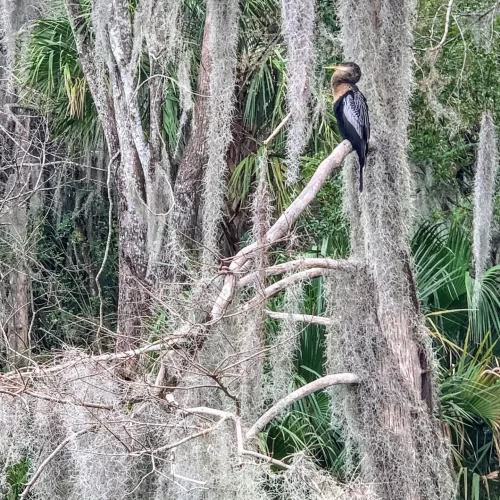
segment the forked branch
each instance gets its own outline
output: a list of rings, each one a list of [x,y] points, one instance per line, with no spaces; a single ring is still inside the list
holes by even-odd
[[[288,233],[300,216],[317,195],[334,170],[340,167],[346,156],[353,150],[349,141],[344,139],[326,159],[322,161],[309,182],[303,190],[267,232],[264,238],[264,243],[270,245],[276,243]],[[223,316],[234,295],[237,282],[236,275],[243,267],[257,249],[258,243],[253,243],[238,252],[230,265],[221,291],[215,302],[211,312],[211,321],[217,321]]]

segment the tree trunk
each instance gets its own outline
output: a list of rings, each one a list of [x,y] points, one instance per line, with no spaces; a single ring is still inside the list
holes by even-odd
[[[82,65],[103,129],[111,162],[111,169],[116,184],[118,203],[119,258],[119,288],[118,327],[116,345],[118,352],[136,347],[143,336],[145,323],[150,317],[150,302],[157,276],[155,270],[162,246],[166,215],[170,201],[168,196],[169,172],[168,157],[162,145],[160,121],[163,84],[153,81],[150,86],[152,98],[150,102],[151,118],[147,137],[142,119],[141,102],[137,89],[139,79],[140,51],[145,39],[154,62],[152,71],[161,57],[156,53],[161,35],[153,30],[163,28],[160,17],[167,7],[165,2],[157,2],[141,13],[150,24],[151,32],[146,36],[133,22],[127,1],[115,0],[109,5],[102,5],[103,13],[107,17],[103,22],[104,26],[95,27],[96,35],[94,40],[80,24],[84,14],[79,3],[72,0],[66,0],[67,13],[71,23]],[[135,360],[126,360],[122,372],[129,377],[135,366]],[[106,86],[106,76],[110,78]]]
[[[39,154],[34,143],[38,138],[36,127],[32,127],[29,112],[12,106],[17,100],[13,80],[10,76],[16,52],[16,38],[21,27],[37,13],[28,0],[4,0],[1,5],[2,14],[1,25],[3,36],[0,45],[0,119],[2,127],[11,134],[2,133],[0,163],[7,176],[6,184],[0,187],[2,194],[0,201],[0,217],[6,226],[6,233],[10,247],[11,259],[1,295],[4,302],[0,308],[4,312],[2,320],[6,336],[7,362],[12,367],[22,366],[29,353],[30,340],[29,335],[30,290],[31,282],[28,261],[28,193],[38,178],[32,175],[39,160]]]
[[[208,155],[206,146],[209,118],[210,73],[212,65],[209,45],[210,35],[210,28],[209,17],[206,15],[198,78],[197,89],[189,135],[186,146],[175,181],[174,192],[175,204],[170,221],[171,238],[174,242],[173,252],[177,254],[194,251],[201,236],[199,210],[203,188],[202,183],[204,170],[208,160]],[[174,268],[174,274],[178,271]]]
[[[28,220],[29,200],[34,194],[36,178],[32,174],[35,166],[39,161],[38,157],[39,153],[38,143],[39,135],[37,128],[33,124],[28,112],[19,108],[12,108],[14,124],[11,128],[13,141],[8,141],[8,148],[11,152],[12,165],[4,164],[3,166],[10,174],[4,189],[0,212],[2,222],[6,227],[7,240],[10,246],[9,251],[11,256],[7,273],[7,279],[4,283],[5,289],[3,294],[5,298],[4,310],[6,326],[5,328],[7,344],[7,361],[11,367],[23,365],[29,353],[30,340],[29,336],[30,282],[29,255],[32,251],[28,233]]]
[[[447,460],[447,451],[439,425],[432,413],[432,391],[428,357],[433,356],[421,323],[409,255],[410,171],[407,159],[407,132],[412,72],[412,44],[416,3],[412,0],[378,0],[369,4],[351,0],[339,1],[339,16],[342,23],[345,59],[359,62],[363,75],[359,86],[368,99],[373,140],[377,148],[368,155],[364,191],[359,194],[357,175],[346,175],[351,221],[352,238],[357,256],[366,259],[368,275],[353,278],[350,283],[334,282],[332,311],[345,324],[331,333],[330,357],[333,369],[344,368],[363,376],[364,382],[345,401],[347,440],[351,442],[361,462],[363,481],[374,482],[380,498],[395,500],[435,500],[452,498],[453,485]]]

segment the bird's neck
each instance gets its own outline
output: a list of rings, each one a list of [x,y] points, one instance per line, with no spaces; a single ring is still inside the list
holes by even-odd
[[[350,84],[344,81],[337,81],[332,79],[332,91],[334,99],[334,102],[336,102],[354,87]]]

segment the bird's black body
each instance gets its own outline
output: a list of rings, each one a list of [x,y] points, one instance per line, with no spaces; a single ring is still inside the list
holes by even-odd
[[[365,165],[368,151],[368,144],[370,136],[370,126],[367,101],[364,96],[360,91],[355,84],[358,82],[361,76],[361,72],[358,65],[354,63],[346,63],[338,67],[332,79],[332,87],[335,100],[334,111],[340,132],[343,138],[349,140],[359,159],[360,169],[359,175],[360,191],[363,191],[363,169]]]

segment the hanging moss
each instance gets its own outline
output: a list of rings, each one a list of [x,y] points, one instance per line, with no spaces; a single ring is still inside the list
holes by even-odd
[[[202,260],[206,270],[207,277],[213,272],[214,256],[218,254],[219,223],[221,219],[225,189],[226,167],[225,155],[232,136],[231,131],[232,116],[234,108],[234,88],[237,57],[237,42],[238,14],[239,2],[235,0],[224,2],[217,0],[207,0],[207,14],[210,25],[210,50],[212,67],[210,73],[209,130],[207,143],[208,161],[204,177],[204,189],[202,223],[203,239],[203,253]]]
[[[288,109],[291,114],[291,118],[287,135],[287,178],[290,183],[294,182],[298,179],[300,171],[300,157],[306,145],[308,136],[308,126],[310,91],[313,80],[312,70],[315,49],[314,45],[315,23],[315,0],[282,0],[282,28],[287,47],[287,97]]]
[[[491,234],[495,197],[495,190],[498,165],[498,156],[496,128],[490,113],[484,112],[480,128],[475,180],[474,185],[474,227],[473,250],[475,281],[473,295],[473,307],[477,307],[479,301],[481,288],[481,280],[490,254]]]
[[[447,459],[448,450],[440,433],[440,429],[423,397],[422,374],[432,363],[432,354],[426,349],[426,339],[421,337],[420,321],[412,276],[408,239],[411,222],[411,177],[407,156],[408,142],[409,102],[413,85],[412,50],[416,4],[414,0],[385,0],[369,3],[352,0],[338,1],[345,60],[354,61],[360,65],[363,75],[359,86],[366,96],[368,102],[374,147],[368,157],[364,192],[360,194],[353,184],[353,168],[345,175],[354,254],[365,256],[367,272],[340,280],[333,277],[330,282],[329,315],[339,319],[339,325],[330,328],[328,365],[331,372],[347,371],[359,374],[364,380],[355,391],[338,390],[333,409],[339,410],[347,446],[347,475],[361,471],[362,481],[375,482],[375,489],[382,498],[430,500],[452,499],[454,487]]]

